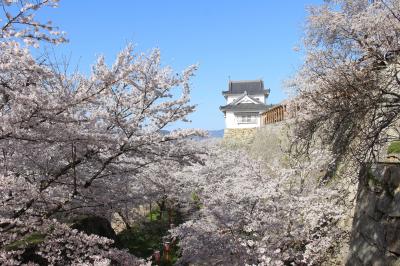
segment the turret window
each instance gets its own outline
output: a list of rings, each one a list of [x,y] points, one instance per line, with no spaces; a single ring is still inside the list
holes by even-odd
[[[235,116],[238,124],[253,124],[257,123],[257,119],[258,115],[257,113],[235,113]]]

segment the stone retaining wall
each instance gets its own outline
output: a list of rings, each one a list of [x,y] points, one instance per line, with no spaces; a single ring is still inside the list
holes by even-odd
[[[224,141],[227,142],[236,142],[245,143],[247,144],[253,141],[256,131],[257,133],[257,128],[243,128],[239,129],[225,129],[224,132]]]
[[[360,173],[359,178],[359,185],[353,223],[349,257],[346,265],[351,266],[365,265],[378,266],[383,266],[400,265],[400,164],[380,163],[369,167],[364,167]]]

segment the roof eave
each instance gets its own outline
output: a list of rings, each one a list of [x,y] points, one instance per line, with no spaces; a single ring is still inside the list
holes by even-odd
[[[220,111],[225,112],[226,111],[226,107],[228,106],[221,106],[219,107]]]
[[[222,112],[231,111],[249,112],[265,112],[267,108],[260,108],[254,109],[248,108],[250,109],[244,108],[220,108],[220,109]]]
[[[222,95],[226,97],[226,96],[235,95],[240,95],[244,93],[245,92],[239,93],[233,93],[229,91],[222,91]],[[248,94],[251,95],[259,95],[259,94],[267,96],[270,94],[270,89],[266,89],[259,92],[260,93],[252,94]]]

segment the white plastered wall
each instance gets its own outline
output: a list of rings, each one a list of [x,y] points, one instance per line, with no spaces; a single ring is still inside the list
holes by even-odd
[[[259,115],[256,120],[256,123],[252,124],[244,123],[238,123],[236,118],[234,112],[230,111],[226,111],[225,121],[226,127],[227,128],[231,129],[238,128],[251,128],[260,127],[260,122],[261,120]]]

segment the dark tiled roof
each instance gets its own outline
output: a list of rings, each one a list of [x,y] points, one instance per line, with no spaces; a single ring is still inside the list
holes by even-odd
[[[243,103],[241,104],[233,105],[229,105],[221,106],[220,109],[222,111],[259,111],[261,112],[266,110],[267,108],[268,107],[264,104],[263,104]]]
[[[267,94],[268,92],[269,91],[264,89],[264,84],[262,80],[250,80],[248,81],[229,81],[229,90],[222,93],[227,94],[241,94],[245,92],[246,92],[250,95],[259,94]]]

